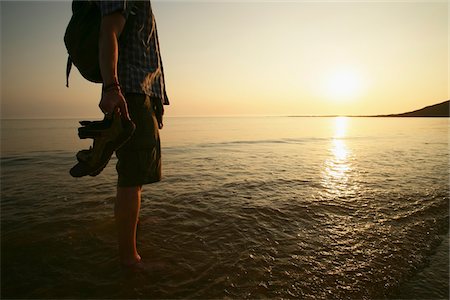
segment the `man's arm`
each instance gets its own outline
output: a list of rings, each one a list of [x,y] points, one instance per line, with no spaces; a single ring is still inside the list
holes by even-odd
[[[105,113],[112,114],[117,106],[120,110],[122,117],[129,119],[127,107],[125,99],[120,89],[117,73],[118,52],[119,50],[118,43],[118,39],[122,31],[125,24],[125,17],[119,12],[116,12],[102,17],[99,40],[99,59],[100,69],[103,80],[103,87],[107,90],[103,90],[101,100],[99,104],[100,109]]]

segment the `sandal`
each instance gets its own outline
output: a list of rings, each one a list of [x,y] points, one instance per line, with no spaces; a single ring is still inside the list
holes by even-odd
[[[115,113],[111,119],[106,118],[101,121],[79,121],[82,127],[78,128],[78,134],[80,139],[93,138],[93,146],[88,149],[79,151],[76,155],[78,162],[70,171],[71,176],[76,177],[82,177],[87,175],[96,176],[101,173],[108,163],[113,153],[123,145],[131,137],[135,130],[135,124],[130,120],[126,120],[121,118],[119,113]]]

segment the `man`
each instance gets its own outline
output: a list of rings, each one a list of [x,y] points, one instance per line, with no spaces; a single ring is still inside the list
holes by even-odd
[[[100,9],[102,17],[99,42],[99,50],[100,68],[103,80],[102,94],[99,106],[106,116],[112,114],[119,109],[123,118],[130,118],[136,125],[135,133],[128,142],[116,151],[118,162],[116,168],[118,173],[117,194],[115,206],[115,217],[118,230],[119,253],[121,263],[125,266],[133,266],[141,262],[141,258],[136,248],[136,229],[140,208],[142,185],[160,181],[161,177],[161,158],[159,132],[163,125],[162,115],[164,111],[163,104],[169,104],[165,89],[164,77],[155,20],[152,11],[150,0],[133,2],[125,1],[98,1],[97,4]],[[126,27],[124,34],[125,42],[119,44],[118,39]],[[127,9],[127,5],[133,5],[133,9]]]

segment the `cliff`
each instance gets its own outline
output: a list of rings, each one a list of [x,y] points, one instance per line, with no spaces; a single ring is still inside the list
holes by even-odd
[[[382,117],[450,117],[450,100],[448,100],[441,103],[425,107],[424,108],[409,112],[398,114],[382,115]]]

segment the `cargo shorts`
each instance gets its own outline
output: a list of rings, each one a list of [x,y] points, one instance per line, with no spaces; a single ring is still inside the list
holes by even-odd
[[[118,181],[117,185],[120,187],[130,187],[153,183],[161,180],[161,152],[160,139],[158,125],[153,106],[154,101],[159,101],[143,94],[127,93],[125,97],[128,105],[128,109],[131,120],[136,124],[136,129],[132,137],[121,147],[115,152],[118,159],[116,167],[118,175]]]

